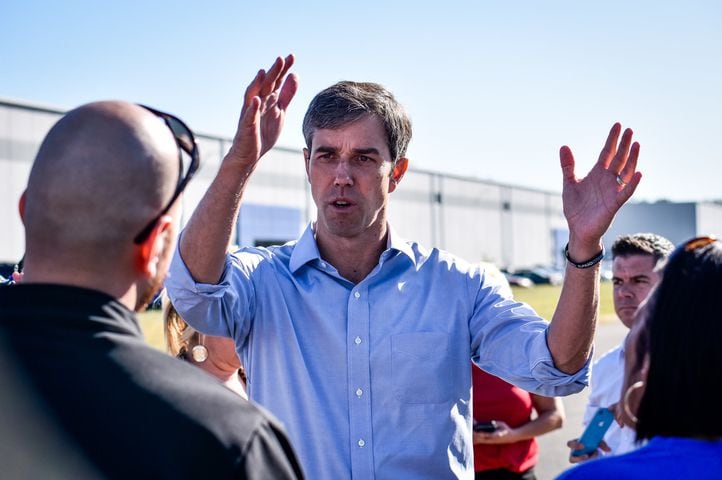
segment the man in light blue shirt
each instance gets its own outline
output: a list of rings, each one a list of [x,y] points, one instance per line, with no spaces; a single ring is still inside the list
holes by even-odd
[[[534,393],[552,396],[574,393],[586,386],[598,300],[598,265],[602,251],[601,238],[619,207],[630,197],[642,175],[635,171],[639,146],[631,143],[632,131],[614,125],[597,164],[584,179],[575,178],[573,157],[567,146],[561,150],[564,208],[570,229],[565,283],[553,321],[547,325],[531,308],[500,293],[500,284],[481,269],[439,249],[429,249],[399,237],[386,222],[386,206],[407,168],[406,150],[411,136],[410,120],[390,93],[375,83],[340,82],[315,96],[304,119],[306,169],[318,215],[298,241],[271,248],[246,248],[232,255],[225,254],[245,186],[258,160],[278,139],[286,109],[298,86],[293,73],[284,79],[294,57],[278,58],[268,72],[261,70],[246,91],[237,133],[221,168],[182,234],[167,286],[176,308],[191,325],[207,334],[233,336],[247,373],[249,397],[269,409],[284,422],[309,479],[473,478],[470,358],[485,370]]]

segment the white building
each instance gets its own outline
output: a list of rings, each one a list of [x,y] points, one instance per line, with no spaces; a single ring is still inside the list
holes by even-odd
[[[427,245],[440,247],[471,261],[490,261],[501,267],[518,268],[539,265],[561,265],[561,251],[567,240],[566,224],[562,211],[561,194],[420,170],[411,168],[391,198],[389,215],[390,221],[399,234]],[[278,147],[269,152],[260,163],[249,184],[238,223],[237,240],[238,245],[254,245],[284,242],[297,237],[307,223],[315,217],[315,208],[305,176],[301,151]],[[17,202],[25,186],[34,157],[41,141],[49,129],[62,114],[61,110],[15,101],[0,99],[0,224],[2,228],[0,239],[0,263],[11,264],[17,262],[24,252],[24,236],[17,209]],[[623,233],[654,230],[677,242],[692,236],[697,232],[722,233],[722,204],[673,204],[631,205],[625,206],[607,238]],[[230,145],[230,139],[198,134],[202,161],[201,168],[184,195],[184,222],[197,204],[217,170],[223,155]]]
[[[722,239],[722,201],[714,202],[692,202],[676,203],[665,201],[660,201],[653,203],[631,203],[624,206],[618,214],[604,239],[604,244],[610,246],[617,235],[641,232],[650,232],[659,234],[669,239],[675,245],[700,235],[712,234]]]

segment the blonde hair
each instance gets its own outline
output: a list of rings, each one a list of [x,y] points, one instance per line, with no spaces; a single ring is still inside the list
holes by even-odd
[[[184,358],[194,345],[199,344],[199,333],[187,324],[181,317],[174,307],[164,292],[163,296],[164,312],[164,333],[167,349],[170,354],[177,357]]]

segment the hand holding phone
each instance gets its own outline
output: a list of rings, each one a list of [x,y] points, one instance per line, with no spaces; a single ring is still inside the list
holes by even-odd
[[[579,440],[580,443],[583,444],[583,448],[570,452],[573,457],[593,454],[596,451],[603,439],[606,432],[614,420],[614,413],[606,407],[600,407],[595,414],[587,426]]]
[[[491,433],[497,430],[498,426],[496,421],[493,420],[488,422],[475,422],[473,428],[474,432],[480,432]]]

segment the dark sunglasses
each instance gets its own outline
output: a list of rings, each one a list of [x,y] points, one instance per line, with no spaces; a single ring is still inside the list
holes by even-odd
[[[179,180],[175,191],[169,202],[161,211],[158,215],[154,217],[134,239],[134,244],[139,244],[146,240],[160,218],[167,213],[173,204],[186,187],[188,183],[198,169],[200,162],[199,152],[195,138],[190,128],[180,119],[172,115],[152,108],[144,105],[139,105],[162,119],[171,131],[178,147],[179,157]],[[184,152],[190,157],[189,160],[184,157]]]
[[[710,235],[711,236],[703,236],[694,238],[686,242],[682,245],[682,249],[686,252],[690,252],[714,243],[718,239],[714,236]]]

